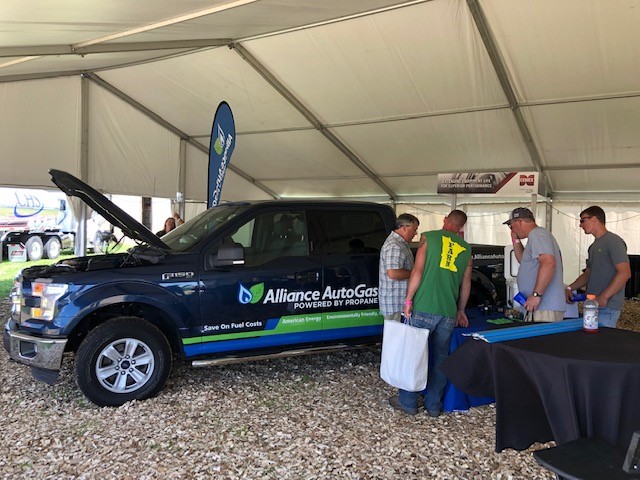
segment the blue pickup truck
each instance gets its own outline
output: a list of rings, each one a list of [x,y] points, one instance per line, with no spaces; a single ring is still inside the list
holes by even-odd
[[[77,196],[138,244],[127,252],[66,259],[52,265],[26,268],[16,279],[12,294],[12,314],[5,327],[3,342],[12,359],[30,366],[35,378],[52,384],[57,378],[65,352],[74,351],[78,384],[85,395],[97,405],[117,406],[134,399],[144,399],[155,395],[163,388],[175,358],[199,367],[250,359],[326,351],[333,349],[380,342],[383,321],[378,309],[378,253],[387,235],[394,228],[395,216],[391,208],[377,203],[326,201],[269,201],[249,203],[228,203],[209,209],[160,238],[115,205],[97,191],[66,172],[51,170],[52,181],[68,196]]]
[[[66,172],[51,170],[52,181],[67,195],[78,197],[138,244],[125,253],[111,253],[62,260],[53,265],[26,268],[17,276],[12,293],[12,313],[6,324],[2,343],[12,359],[30,367],[35,378],[51,384],[57,380],[65,352],[75,352],[77,382],[83,393],[98,406],[117,406],[134,399],[141,400],[161,392],[175,359],[196,366],[216,365],[254,359],[307,354],[381,342],[383,320],[378,309],[378,270],[380,249],[396,220],[391,207],[369,202],[318,201],[274,201],[228,203],[209,209],[160,238],[92,188]],[[502,275],[502,247],[473,246],[475,257],[470,306],[500,300],[494,284]]]

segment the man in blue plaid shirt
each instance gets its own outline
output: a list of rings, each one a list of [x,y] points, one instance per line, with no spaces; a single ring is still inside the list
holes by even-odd
[[[411,214],[403,213],[396,220],[396,229],[390,233],[381,249],[379,268],[379,304],[380,310],[385,320],[389,319],[399,321],[403,310],[408,281],[414,264],[414,258],[408,244],[416,234],[419,227],[419,219]]]

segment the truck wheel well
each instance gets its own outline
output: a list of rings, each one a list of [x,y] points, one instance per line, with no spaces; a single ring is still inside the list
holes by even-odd
[[[496,305],[500,299],[495,286],[491,281],[491,279],[481,272],[477,270],[473,270],[472,273],[470,298],[467,303],[467,308],[475,308],[479,305],[486,304]]]
[[[105,306],[105,307],[95,310],[80,321],[68,338],[66,350],[76,352],[80,344],[87,334],[97,326],[112,318],[122,316],[129,316],[142,318],[154,325],[165,335],[171,347],[173,354],[181,356],[182,349],[179,335],[170,318],[164,311],[151,305],[132,302],[128,302]]]
[[[490,291],[481,283],[476,281],[471,281],[471,290],[469,298],[467,304],[466,308],[471,308],[476,309],[479,305],[488,304],[486,303],[495,304],[494,299]]]

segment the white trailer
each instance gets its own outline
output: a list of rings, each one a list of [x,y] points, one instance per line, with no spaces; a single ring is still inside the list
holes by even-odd
[[[69,199],[59,190],[47,190],[0,187],[0,260],[38,260],[42,258],[58,258],[61,249],[73,248],[81,233]],[[89,252],[104,253],[116,239],[113,227],[101,216],[95,212],[91,212],[86,222],[86,245]],[[107,195],[114,203],[140,221],[142,216],[142,211],[140,197],[124,195]],[[172,211],[170,199],[154,198],[152,202],[153,216],[153,231],[159,230]]]
[[[38,260],[42,258],[57,258],[61,250],[73,246],[75,221],[68,202],[64,194],[58,191],[12,188],[0,188],[0,227],[1,259],[9,259],[14,256],[19,259]]]

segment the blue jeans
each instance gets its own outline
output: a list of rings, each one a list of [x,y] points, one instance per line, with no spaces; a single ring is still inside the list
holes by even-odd
[[[599,324],[606,327],[615,328],[621,313],[621,310],[615,310],[608,307],[598,308],[598,320]]]
[[[442,398],[447,379],[439,367],[449,354],[450,338],[456,323],[455,319],[441,315],[418,312],[414,312],[408,323],[416,327],[430,330],[429,344],[431,364],[429,368],[427,387],[424,401],[426,410],[430,412],[440,412],[442,408]],[[425,392],[411,392],[399,389],[398,402],[403,406],[409,408],[416,408],[419,395]]]

